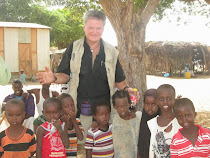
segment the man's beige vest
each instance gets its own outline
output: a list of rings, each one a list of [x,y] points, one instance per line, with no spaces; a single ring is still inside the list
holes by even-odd
[[[69,93],[72,97],[76,107],[77,103],[77,90],[79,83],[79,77],[82,59],[84,52],[84,38],[78,40],[73,43],[73,48],[70,63],[70,69],[72,74],[72,78],[70,79],[69,86]],[[111,45],[104,41],[103,41],[105,56],[105,65],[107,74],[108,82],[110,90],[110,94],[111,98],[114,93],[115,75],[116,66],[119,52],[118,51],[115,47]],[[115,112],[115,111],[112,104],[111,108],[112,112],[116,113]]]

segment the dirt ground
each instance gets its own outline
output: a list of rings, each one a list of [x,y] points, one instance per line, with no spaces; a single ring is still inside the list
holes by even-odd
[[[199,124],[204,127],[210,128],[210,80],[210,76],[198,75],[194,78],[189,79],[179,78],[168,78],[149,75],[147,75],[147,88],[156,88],[162,84],[170,84],[175,87],[176,91],[176,95],[181,95],[190,99],[193,101],[197,113],[196,122],[198,124]],[[3,101],[4,97],[5,97],[9,94],[13,93],[11,84],[9,84],[5,86],[0,86],[0,103]],[[39,88],[42,86],[37,82],[28,82],[28,86],[24,86],[24,90],[35,88]],[[78,156],[78,158],[85,158],[85,152],[84,147],[83,145],[79,145]],[[60,85],[53,85],[52,84],[51,89],[60,92]]]

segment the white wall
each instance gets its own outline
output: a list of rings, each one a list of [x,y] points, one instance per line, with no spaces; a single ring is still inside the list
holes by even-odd
[[[47,66],[49,67],[50,65],[50,57],[49,52],[50,42],[50,38],[49,29],[37,29],[37,58],[38,66],[38,70],[44,70],[44,67]]]
[[[18,51],[18,29],[16,28],[4,28],[4,40],[5,56],[5,60],[8,65],[9,68],[11,72],[19,72],[19,67],[18,60],[19,62]]]

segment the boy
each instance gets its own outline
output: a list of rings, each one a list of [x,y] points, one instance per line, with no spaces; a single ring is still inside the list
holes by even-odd
[[[22,84],[26,84],[27,86],[26,79],[26,75],[25,75],[23,70],[21,70],[20,73],[20,79],[22,83]]]
[[[14,93],[7,96],[4,100],[2,106],[2,112],[5,111],[5,103],[9,101],[10,99],[15,98],[23,101],[24,102],[25,110],[25,116],[23,124],[25,127],[31,129],[32,131],[34,130],[33,125],[35,110],[34,97],[29,93],[25,93],[23,90],[23,86],[20,80],[16,79],[15,79],[12,84],[12,88],[14,92]]]
[[[108,103],[100,101],[102,102],[100,102],[95,103],[92,107],[92,112],[93,116],[96,121],[98,125],[98,129],[94,129],[90,128],[88,131],[88,132],[85,145],[86,153],[86,158],[94,158],[101,157],[112,158],[114,154],[113,142],[112,133],[112,125],[109,124],[110,114],[110,106]]]
[[[8,128],[0,133],[0,156],[7,158],[26,158],[33,156],[36,150],[36,145],[35,136],[33,132],[22,125],[23,122],[25,117],[24,104],[24,102],[18,99],[15,99],[15,98],[8,101],[5,107],[6,115],[7,120],[10,125]]]
[[[172,140],[171,147],[171,158],[180,157],[186,158],[199,157],[199,158],[206,157],[210,157],[210,130],[202,127],[198,125],[195,125],[194,121],[196,116],[196,114],[194,106],[191,100],[186,98],[182,98],[182,99],[176,101],[173,108],[175,115],[175,116],[178,121],[178,122],[183,128],[179,129],[179,130],[174,136]]]

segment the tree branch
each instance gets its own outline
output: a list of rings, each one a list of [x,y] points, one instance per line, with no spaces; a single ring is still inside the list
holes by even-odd
[[[147,4],[141,14],[140,16],[139,14],[141,23],[144,23],[144,25],[148,25],[147,24],[149,21],[151,17],[154,13],[158,5],[160,0],[148,0]]]

